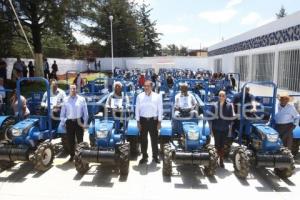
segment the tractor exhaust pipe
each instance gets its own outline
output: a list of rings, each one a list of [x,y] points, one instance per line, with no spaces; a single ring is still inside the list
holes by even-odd
[[[291,158],[287,155],[277,154],[273,155],[259,154],[256,157],[256,166],[259,167],[263,167],[280,168],[285,168],[289,167],[292,162]]]
[[[29,148],[18,148],[14,146],[6,145],[1,147],[0,148],[0,160],[9,161],[28,161],[29,159]]]
[[[195,153],[181,152],[175,152],[173,156],[173,159],[174,163],[179,164],[192,164],[199,165],[208,166],[210,161],[210,156],[208,152]]]
[[[83,162],[92,163],[110,163],[114,164],[115,163],[117,159],[116,158],[116,153],[113,151],[103,151],[95,149],[83,149],[85,150],[81,150],[80,154]]]

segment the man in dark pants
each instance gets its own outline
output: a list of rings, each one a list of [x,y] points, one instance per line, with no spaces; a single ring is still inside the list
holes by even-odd
[[[148,150],[148,132],[150,133],[152,149],[152,155],[154,163],[160,163],[158,156],[158,130],[160,130],[163,111],[162,99],[160,95],[152,91],[152,82],[148,79],[144,84],[144,92],[137,96],[135,114],[136,112],[137,127],[138,125],[141,135],[141,148],[143,156],[141,160],[140,159],[140,164],[147,163],[148,159],[147,148]]]
[[[281,140],[282,138],[283,145],[291,150],[292,149],[293,139],[293,131],[296,126],[298,123],[299,114],[295,108],[294,105],[288,104],[291,99],[289,95],[287,93],[283,92],[283,93],[279,94],[279,104],[277,105],[275,117],[275,124],[276,122],[275,128],[279,133]]]
[[[75,146],[76,142],[75,137],[77,140],[78,145],[79,143],[83,142],[84,128],[85,127],[87,127],[88,119],[88,115],[87,104],[85,98],[81,96],[77,95],[77,91],[76,86],[74,84],[70,86],[70,94],[69,96],[65,98],[61,111],[60,117],[62,125],[64,125],[66,129],[67,133],[67,137],[69,146],[69,151],[70,157],[69,161],[73,161],[73,160],[75,153]]]

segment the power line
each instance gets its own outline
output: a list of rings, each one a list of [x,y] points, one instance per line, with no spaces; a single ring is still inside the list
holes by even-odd
[[[18,17],[14,7],[11,0],[9,0],[9,2],[14,13],[19,25],[24,36],[28,46],[31,52],[33,57],[34,57],[34,53],[30,44],[28,40],[27,35],[26,35],[24,30]]]

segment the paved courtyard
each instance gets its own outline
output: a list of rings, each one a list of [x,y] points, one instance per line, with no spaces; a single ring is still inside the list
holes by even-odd
[[[162,163],[157,165],[149,161],[148,164],[138,165],[139,158],[132,158],[130,165],[130,171],[128,177],[121,177],[113,171],[113,167],[106,166],[92,165],[89,171],[84,176],[77,174],[73,163],[68,162],[68,156],[59,153],[54,162],[53,167],[44,173],[37,173],[30,163],[18,163],[12,168],[0,173],[0,200],[21,199],[83,199],[126,199],[130,200],[135,199],[181,199],[188,198],[215,199],[221,197],[225,199],[233,198],[252,199],[270,199],[274,200],[279,199],[293,200],[299,199],[300,193],[300,157],[297,158],[296,174],[291,178],[284,180],[275,176],[271,170],[259,169],[252,171],[247,180],[241,180],[236,177],[233,172],[233,166],[229,161],[225,163],[226,169],[218,169],[214,177],[209,178],[204,175],[201,168],[194,166],[174,166],[173,175],[170,179],[162,176]]]
[[[162,176],[162,163],[157,165],[149,160],[148,164],[138,165],[139,158],[132,158],[130,165],[130,171],[128,177],[121,177],[113,171],[113,167],[105,166],[93,165],[88,172],[84,176],[78,175],[73,163],[68,162],[68,155],[58,154],[54,161],[53,167],[44,173],[37,173],[30,163],[18,163],[12,168],[6,171],[0,172],[0,200],[20,199],[41,200],[54,199],[58,200],[67,199],[96,199],[111,200],[118,199],[127,200],[139,199],[137,200],[164,199],[215,199],[219,198],[228,199],[235,199],[239,198],[244,200],[265,199],[279,200],[283,199],[288,200],[298,200],[300,196],[300,156],[296,157],[297,162],[295,175],[288,179],[283,180],[276,176],[271,170],[261,169],[252,170],[247,180],[240,180],[234,175],[232,163],[228,160],[225,165],[226,169],[218,169],[216,175],[211,178],[206,177],[203,173],[201,168],[190,166],[174,166],[172,178],[167,178]],[[256,87],[251,90],[257,94],[270,95],[270,88]],[[88,141],[88,136],[86,132],[84,140]]]

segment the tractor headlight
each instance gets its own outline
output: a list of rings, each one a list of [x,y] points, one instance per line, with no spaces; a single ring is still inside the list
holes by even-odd
[[[101,130],[96,132],[96,136],[98,139],[102,139],[107,137],[109,132],[110,131],[105,130]]]
[[[279,135],[277,134],[267,134],[267,140],[270,142],[277,142],[279,137]]]
[[[197,131],[193,130],[187,132],[189,133],[186,135],[188,135],[188,139],[191,140],[198,140],[199,139],[199,135]]]
[[[18,137],[22,135],[22,130],[13,128],[12,130],[11,128],[11,133],[13,137]]]

